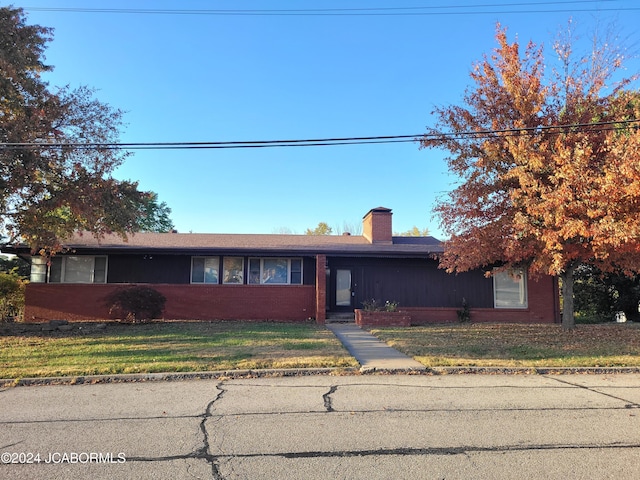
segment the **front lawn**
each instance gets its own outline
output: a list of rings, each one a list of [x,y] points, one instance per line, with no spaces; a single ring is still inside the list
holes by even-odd
[[[403,328],[381,328],[371,329],[372,333],[393,347],[414,358],[428,367],[444,366],[553,367],[605,367],[640,366],[640,324],[629,323],[579,325],[573,330],[565,331],[558,325],[482,324],[458,324]]]
[[[102,331],[93,324],[74,325],[71,331],[42,332],[40,326],[25,324],[0,324],[0,378],[12,379],[34,377],[99,375],[104,374],[213,371],[240,369],[358,367],[356,362],[328,329],[315,324],[224,322],[160,322],[134,325],[110,323]],[[610,324],[578,325],[573,331],[565,331],[558,325],[480,324],[457,324],[402,328],[374,328],[371,332],[395,348],[413,357],[428,367],[448,366],[511,367],[597,367],[640,366],[640,324]]]
[[[15,378],[134,373],[218,371],[232,369],[303,368],[336,367],[357,367],[357,363],[329,330],[315,324],[219,322],[159,322],[135,325],[111,323],[103,330],[96,329],[94,325],[86,324],[80,329],[77,325],[69,332],[42,332],[26,324],[0,325],[0,378]]]

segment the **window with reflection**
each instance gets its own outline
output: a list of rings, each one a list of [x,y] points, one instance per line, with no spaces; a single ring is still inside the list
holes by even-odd
[[[527,295],[527,290],[526,273],[524,269],[521,268],[495,272],[493,276],[494,290],[494,302],[495,308],[527,308],[528,304]]]
[[[302,259],[296,258],[251,258],[249,261],[249,284],[302,284]]]
[[[49,274],[49,283],[106,283],[107,265],[107,256],[56,256],[52,258]]]
[[[223,284],[240,284],[244,283],[244,257],[223,257]]]
[[[192,257],[191,283],[198,283],[215,284],[219,283],[219,257]]]

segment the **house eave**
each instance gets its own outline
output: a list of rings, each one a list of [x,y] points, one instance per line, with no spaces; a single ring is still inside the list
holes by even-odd
[[[370,243],[360,237],[329,236],[325,237],[263,235],[171,234],[144,234],[127,241],[113,237],[98,239],[89,236],[77,237],[63,244],[62,254],[116,254],[129,255],[148,254],[204,256],[208,255],[269,256],[313,256],[321,254],[335,256],[423,258],[443,253],[442,243],[431,237],[412,238],[408,237],[394,237],[393,242],[388,244]],[[20,254],[30,256],[32,250],[26,245],[5,245],[0,250],[4,253]],[[78,238],[86,238],[87,242],[78,242]]]
[[[62,254],[107,255],[111,254],[124,255],[141,255],[145,254],[168,255],[209,256],[310,256],[323,255],[341,257],[375,257],[420,258],[431,257],[437,255],[442,252],[436,249],[422,250],[413,250],[386,248],[358,249],[341,250],[333,249],[273,249],[243,248],[239,249],[227,248],[200,248],[178,249],[156,248],[101,248],[76,246],[67,248]]]

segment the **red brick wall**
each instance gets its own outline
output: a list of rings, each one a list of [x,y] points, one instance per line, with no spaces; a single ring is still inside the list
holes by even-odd
[[[470,311],[470,321],[482,323],[557,323],[553,318],[544,318],[533,315],[531,311],[527,309],[472,309]],[[407,307],[400,310],[405,312],[411,316],[411,325],[419,325],[433,323],[449,323],[458,322],[457,309],[450,308]]]
[[[229,320],[233,319],[299,321],[314,317],[316,313],[315,286],[231,285],[171,285],[160,284],[151,286],[167,297],[164,318],[175,320]],[[72,321],[109,319],[108,309],[105,303],[105,297],[114,290],[125,285],[119,284],[91,285],[65,284],[46,284],[30,283],[26,289],[25,322],[39,322],[54,319],[64,319]]]
[[[316,322],[320,324],[324,324],[326,320],[326,287],[327,283],[326,274],[326,255],[317,255],[316,260],[316,312],[315,314]]]
[[[366,214],[363,220],[363,236],[372,243],[392,243],[392,212],[389,210],[379,210],[373,209]]]
[[[365,311],[360,309],[355,309],[355,324],[361,326],[390,326],[407,327],[411,326],[411,315],[404,312]]]

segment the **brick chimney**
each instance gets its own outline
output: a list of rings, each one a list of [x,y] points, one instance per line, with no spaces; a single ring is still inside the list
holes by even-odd
[[[371,210],[363,217],[363,235],[370,243],[377,244],[392,244],[392,210],[384,207],[379,207]]]

